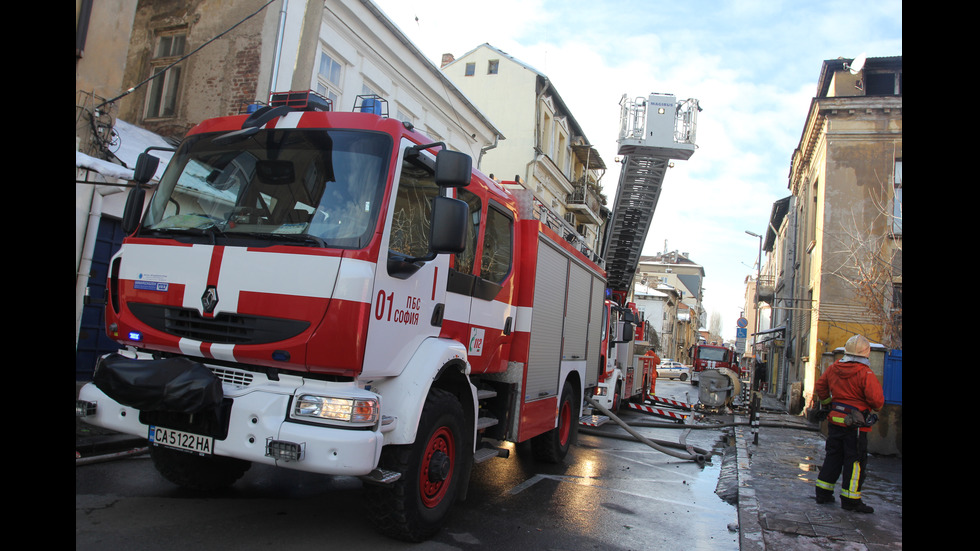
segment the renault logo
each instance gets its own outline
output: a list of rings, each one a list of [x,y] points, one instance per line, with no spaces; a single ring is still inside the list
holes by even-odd
[[[218,297],[216,287],[212,285],[207,287],[201,299],[204,313],[212,313],[218,302]]]

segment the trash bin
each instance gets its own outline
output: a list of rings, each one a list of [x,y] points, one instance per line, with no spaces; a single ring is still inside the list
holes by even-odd
[[[725,368],[706,369],[700,374],[699,393],[699,402],[708,407],[716,407],[729,406],[734,399],[741,391],[741,382],[738,375],[732,370]]]

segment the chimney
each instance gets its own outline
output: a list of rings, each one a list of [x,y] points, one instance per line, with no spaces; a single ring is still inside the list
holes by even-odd
[[[446,53],[442,54],[442,59],[440,68],[444,67],[455,60],[453,54],[449,53]]]

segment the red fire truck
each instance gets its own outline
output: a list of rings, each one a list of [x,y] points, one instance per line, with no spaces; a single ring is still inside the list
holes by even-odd
[[[701,373],[706,369],[711,369],[726,368],[732,370],[736,374],[740,373],[738,358],[735,350],[721,345],[700,344],[695,347],[692,361],[691,380],[691,385],[698,385]]]
[[[78,409],[89,423],[148,438],[153,465],[170,481],[185,487],[212,488],[233,484],[254,463],[364,479],[373,521],[391,536],[416,542],[433,534],[465,490],[473,464],[506,454],[500,442],[529,442],[538,459],[560,462],[574,437],[585,393],[594,394],[602,364],[605,273],[597,263],[534,216],[530,193],[510,190],[472,169],[470,157],[430,141],[408,124],[369,112],[338,112],[311,93],[273,94],[271,103],[246,114],[206,120],[189,131],[149,200],[144,189],[157,165],[151,154],[141,156],[123,224],[128,236],[110,263],[105,312],[106,332],[125,348],[101,358],[92,381],[80,390]]]

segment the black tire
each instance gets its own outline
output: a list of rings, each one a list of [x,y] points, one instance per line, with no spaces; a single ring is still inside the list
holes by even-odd
[[[196,454],[159,446],[150,446],[150,455],[156,469],[167,480],[182,487],[200,491],[213,491],[231,486],[247,472],[251,466],[251,462],[223,456],[201,456]]]
[[[560,463],[565,457],[571,445],[577,437],[578,421],[576,415],[579,410],[575,405],[571,386],[566,383],[563,387],[559,402],[557,426],[549,431],[531,439],[532,452],[536,460],[549,463]]]
[[[680,381],[682,381],[682,382],[687,380],[688,376],[686,373],[682,373],[679,377]]]
[[[423,408],[415,441],[412,445],[387,446],[382,450],[379,467],[403,473],[399,481],[386,485],[365,485],[365,492],[369,516],[381,532],[396,539],[412,542],[420,542],[434,535],[443,525],[459,494],[467,448],[462,426],[463,410],[455,396],[444,390],[434,388],[430,391]]]

